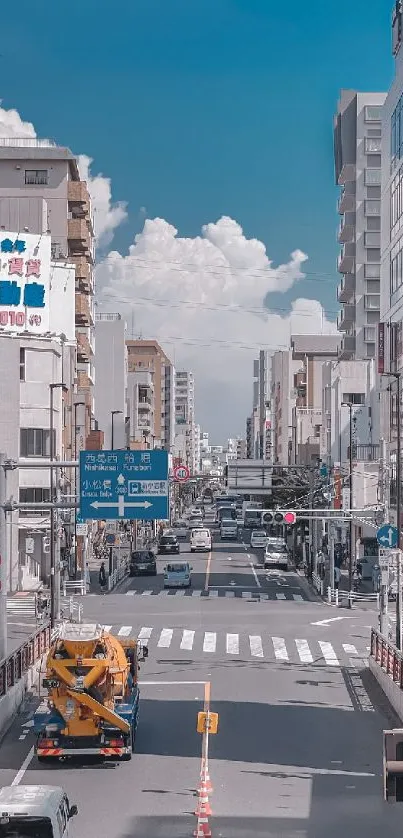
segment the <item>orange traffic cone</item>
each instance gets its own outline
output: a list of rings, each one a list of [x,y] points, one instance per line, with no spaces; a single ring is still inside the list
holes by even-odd
[[[210,795],[213,791],[213,789],[208,769],[208,765],[207,764],[202,780],[205,784],[208,792]]]
[[[194,814],[197,816],[208,816],[212,814],[211,808],[209,803],[208,796],[207,792],[204,790],[200,793],[197,807]]]
[[[195,838],[212,838],[212,834],[208,823],[208,819],[203,817],[199,817],[196,830],[193,834],[194,834]]]

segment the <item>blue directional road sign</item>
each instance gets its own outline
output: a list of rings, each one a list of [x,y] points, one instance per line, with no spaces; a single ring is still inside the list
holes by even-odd
[[[118,450],[112,451],[80,451],[80,519],[128,519],[165,520],[169,518],[168,452],[159,450],[139,451]]]
[[[378,529],[377,534],[377,540],[379,544],[383,547],[392,548],[396,548],[398,541],[398,529],[389,523],[387,523]]]

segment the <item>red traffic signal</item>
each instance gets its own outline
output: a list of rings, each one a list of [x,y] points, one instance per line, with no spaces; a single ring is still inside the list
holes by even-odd
[[[284,513],[284,522],[288,525],[292,525],[296,523],[296,513],[292,511],[288,511]]]

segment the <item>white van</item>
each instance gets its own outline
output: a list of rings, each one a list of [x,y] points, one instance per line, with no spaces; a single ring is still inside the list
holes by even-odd
[[[42,785],[17,785],[0,788],[0,836],[23,836],[28,835],[33,838],[68,838],[72,833],[69,829],[69,823],[72,817],[78,813],[76,805],[70,806],[67,796],[61,787]]]
[[[207,551],[211,551],[212,547],[212,538],[210,530],[206,528],[199,527],[191,530],[190,539],[190,549],[192,553],[198,550]]]

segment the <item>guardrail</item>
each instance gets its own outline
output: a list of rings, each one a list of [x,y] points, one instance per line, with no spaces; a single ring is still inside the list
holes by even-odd
[[[128,572],[128,568],[126,563],[117,569],[109,576],[107,581],[108,591],[111,591],[118,583],[122,579],[126,576]]]
[[[371,629],[371,656],[386,674],[390,676],[391,680],[403,690],[403,655],[394,644],[382,635],[375,629]]]
[[[83,607],[82,603],[75,601],[73,597],[70,596],[67,608],[61,608],[61,620],[64,621],[68,620],[69,622],[82,623]]]
[[[333,601],[337,607],[339,604],[339,590],[337,589],[332,589],[329,585],[327,588],[327,600],[330,605]]]
[[[67,596],[71,593],[76,593],[80,595],[86,595],[87,591],[86,583],[85,578],[81,580],[63,581],[62,589],[63,591],[63,595]]]
[[[49,648],[51,640],[51,632],[50,623],[39,629],[15,651],[0,662],[0,697],[4,697],[7,693],[27,672],[42,656]]]
[[[365,593],[350,591],[345,593],[345,597],[347,600],[349,609],[353,607],[354,602],[370,602],[372,601],[377,602],[379,608],[379,593]]]
[[[320,576],[313,572],[312,575],[312,582],[313,586],[319,595],[323,596],[324,592],[324,581]]]

